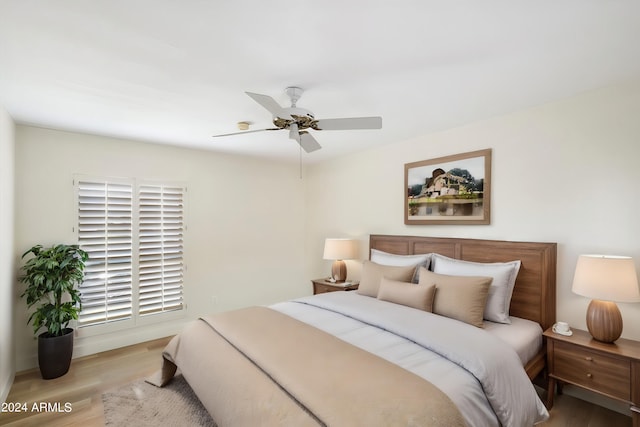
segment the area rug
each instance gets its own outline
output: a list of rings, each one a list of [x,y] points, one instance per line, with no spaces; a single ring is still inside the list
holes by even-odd
[[[140,380],[102,394],[104,408],[105,422],[106,426],[147,426],[151,427],[164,426],[199,426],[216,427],[215,423],[190,387],[181,375],[177,375],[169,384],[162,389]]]

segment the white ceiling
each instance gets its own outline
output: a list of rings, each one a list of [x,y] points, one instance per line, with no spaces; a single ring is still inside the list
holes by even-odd
[[[0,1],[0,103],[17,122],[52,128],[298,161],[300,152],[284,130],[213,139],[211,135],[236,131],[236,121],[251,121],[253,130],[271,126],[269,113],[243,92],[249,91],[270,95],[285,107],[289,103],[283,89],[294,84],[306,90],[297,106],[312,110],[317,118],[383,116],[383,130],[326,131],[313,133],[324,149],[304,155],[305,162],[314,162],[536,105],[640,75],[640,2],[636,0],[436,0],[385,1],[381,0],[270,1],[176,0],[4,0]]]

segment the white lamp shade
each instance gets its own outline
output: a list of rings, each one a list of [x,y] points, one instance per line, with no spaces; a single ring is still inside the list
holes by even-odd
[[[577,262],[572,289],[574,293],[597,300],[620,302],[640,302],[640,293],[634,261],[631,257],[599,255],[580,255]]]
[[[358,249],[356,240],[346,239],[341,239],[327,238],[325,242],[323,259],[332,260],[341,260],[354,259],[358,257]]]

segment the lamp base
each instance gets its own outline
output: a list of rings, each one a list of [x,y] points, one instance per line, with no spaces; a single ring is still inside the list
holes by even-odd
[[[345,261],[340,260],[335,260],[332,265],[331,277],[338,283],[345,281],[347,276],[347,270]]]
[[[598,300],[593,299],[590,303],[587,310],[586,320],[588,330],[594,339],[607,343],[611,343],[617,340],[621,335],[623,327],[623,323],[621,314],[617,306],[614,302]]]

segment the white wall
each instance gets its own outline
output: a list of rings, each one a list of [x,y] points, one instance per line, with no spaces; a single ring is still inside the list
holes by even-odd
[[[589,300],[571,293],[573,273],[578,255],[584,253],[605,253],[634,256],[640,273],[640,198],[638,194],[640,179],[640,78],[637,79],[554,103],[352,155],[309,167],[307,180],[308,212],[307,240],[310,248],[307,268],[311,276],[320,277],[328,274],[330,264],[322,259],[322,240],[326,237],[352,236],[363,240],[362,259],[367,257],[368,234],[395,234],[558,242],[557,318],[568,321],[575,327],[586,329],[585,314]],[[493,148],[491,226],[472,225],[407,226],[403,224],[404,164],[484,148]],[[619,304],[625,324],[622,336],[640,340],[640,304]],[[349,266],[353,279],[358,277],[358,263],[351,262]],[[385,123],[384,126],[401,126],[401,123]]]
[[[11,118],[4,109],[0,107],[0,325],[5,325],[4,330],[0,335],[0,400],[4,402],[14,378],[15,368],[13,336],[13,330],[5,326],[12,324],[13,314],[13,304],[15,273],[15,259],[13,251],[14,219],[14,124]]]
[[[72,229],[75,219],[72,177],[74,173],[94,175],[182,181],[187,182],[187,231],[185,239],[185,259],[187,267],[185,285],[188,320],[203,314],[254,304],[266,304],[311,293],[311,286],[304,272],[304,195],[297,165],[267,162],[262,159],[220,155],[208,152],[29,127],[19,125],[16,132],[16,203],[15,253],[20,254],[33,245],[76,241]],[[133,331],[76,340],[74,357],[173,334],[179,331],[184,321],[177,321],[150,327],[142,327]],[[26,310],[17,310],[16,317],[17,371],[36,366],[36,347],[30,327],[26,327]],[[17,307],[24,306],[24,301],[16,301]],[[212,296],[217,296],[217,304],[213,304]]]

